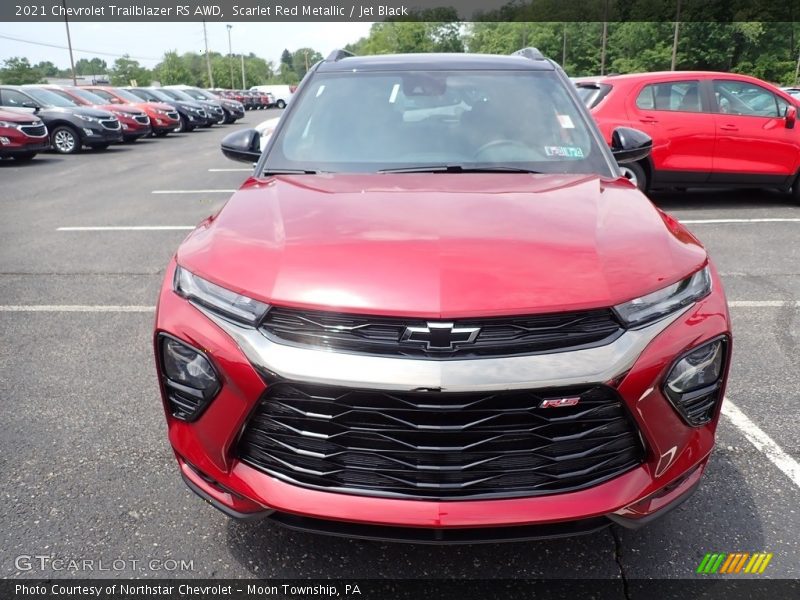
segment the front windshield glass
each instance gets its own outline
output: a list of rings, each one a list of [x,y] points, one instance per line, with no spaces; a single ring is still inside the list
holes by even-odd
[[[193,88],[181,90],[186,94],[192,98],[198,100],[215,100],[219,99],[208,91]]]
[[[44,106],[65,107],[75,107],[79,105],[77,103],[48,90],[36,88],[26,88],[26,92],[40,104]]]
[[[75,87],[69,89],[71,93],[92,104],[99,105],[104,105],[108,102],[101,97],[93,93],[86,90]]]
[[[174,100],[185,101],[193,101],[193,98],[182,92],[178,90],[172,89],[158,89],[153,92],[159,92]]]
[[[157,100],[169,102],[176,100],[170,96],[163,90],[148,89],[146,90],[138,90],[146,97],[148,97],[148,99],[153,98]]]
[[[142,98],[132,93],[127,90],[117,88],[113,91],[121,98],[122,98],[128,102],[133,103],[142,103]]]
[[[266,172],[295,171],[368,172],[402,170],[517,169],[548,173],[592,173],[611,176],[610,166],[578,107],[555,72],[509,71],[428,71],[354,72],[318,74],[308,84],[278,135],[266,159]]]

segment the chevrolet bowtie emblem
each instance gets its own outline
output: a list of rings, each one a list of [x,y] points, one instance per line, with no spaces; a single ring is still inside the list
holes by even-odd
[[[442,351],[454,350],[456,344],[464,344],[473,343],[480,332],[481,327],[455,327],[453,322],[428,322],[425,327],[406,327],[400,341],[417,342],[424,342],[427,350]]]

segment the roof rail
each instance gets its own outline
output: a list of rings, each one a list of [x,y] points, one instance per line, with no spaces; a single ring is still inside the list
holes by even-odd
[[[353,53],[343,49],[335,49],[326,57],[325,61],[336,62],[344,58],[356,56]]]
[[[526,58],[530,60],[545,60],[544,56],[537,48],[533,47],[527,47],[512,53],[512,56],[520,56]]]

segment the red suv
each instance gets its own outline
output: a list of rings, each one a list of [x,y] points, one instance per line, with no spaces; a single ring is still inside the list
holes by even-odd
[[[675,507],[697,487],[711,453],[726,382],[731,346],[729,314],[720,279],[701,243],[677,221],[659,210],[621,174],[615,160],[638,160],[648,152],[649,139],[626,127],[614,132],[612,154],[563,70],[531,48],[513,56],[435,54],[353,57],[340,50],[311,68],[260,156],[256,130],[232,132],[222,143],[226,154],[256,164],[255,173],[218,213],[206,219],[184,241],[167,267],[156,314],[154,348],[169,436],[184,480],[193,491],[227,514],[239,518],[267,518],[290,527],[332,534],[406,541],[455,542],[522,539],[584,533],[615,523],[636,528]]]
[[[800,131],[795,130],[796,103],[789,94],[761,80],[744,75],[712,72],[661,72],[580,79],[576,81],[579,93],[589,107],[606,140],[610,140],[613,129],[622,125],[639,128],[653,138],[653,150],[648,158],[626,166],[629,175],[642,190],[658,188],[696,186],[769,187],[792,191],[796,200],[800,200],[800,186],[797,181],[800,170]]]
[[[127,90],[106,86],[86,86],[84,89],[100,97],[110,104],[119,106],[130,105],[146,113],[149,119],[152,132],[155,136],[164,136],[182,125],[180,116],[174,107],[165,103],[147,102]]]
[[[9,157],[19,161],[27,161],[33,159],[37,153],[50,149],[50,144],[48,130],[41,120],[36,115],[29,112],[22,113],[9,110],[0,110],[0,159]]]

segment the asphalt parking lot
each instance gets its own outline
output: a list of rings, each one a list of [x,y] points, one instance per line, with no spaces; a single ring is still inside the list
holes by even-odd
[[[193,495],[182,482],[168,445],[151,352],[152,310],[166,263],[190,227],[219,208],[248,175],[246,165],[227,161],[219,151],[219,140],[235,128],[254,124],[278,113],[258,110],[237,124],[71,156],[41,155],[25,166],[4,160],[0,172],[0,491],[0,577],[222,577],[321,578],[346,576],[372,578],[610,578],[691,577],[706,552],[771,552],[774,556],[763,577],[800,579],[800,472],[798,359],[800,344],[800,208],[776,192],[701,192],[656,196],[656,204],[686,222],[710,250],[725,281],[734,323],[734,362],[716,450],[701,489],[678,510],[638,532],[615,528],[578,538],[530,543],[444,547],[382,544],[295,533],[268,523],[234,523]],[[108,572],[20,568],[19,555],[126,561],[127,568]],[[168,568],[189,561],[190,572]]]

